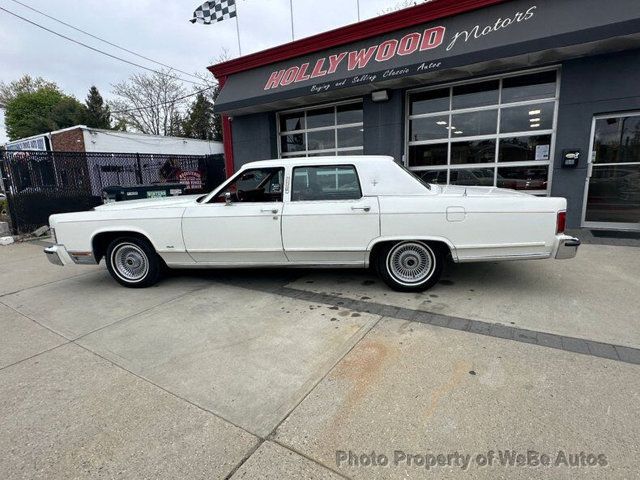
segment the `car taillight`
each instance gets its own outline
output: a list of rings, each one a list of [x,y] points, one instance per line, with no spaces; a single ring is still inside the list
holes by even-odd
[[[562,212],[558,212],[557,217],[557,223],[556,234],[560,234],[564,233],[566,226],[566,213],[567,212],[563,211]]]

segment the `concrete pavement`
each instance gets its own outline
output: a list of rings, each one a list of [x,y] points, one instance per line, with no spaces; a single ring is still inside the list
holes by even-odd
[[[640,341],[638,248],[586,244],[574,261],[451,266],[443,282],[424,295],[391,292],[366,271],[240,271],[178,272],[156,287],[144,290],[125,290],[110,279],[103,266],[62,268],[48,264],[38,245],[20,244],[0,249],[0,420],[2,424],[0,478],[494,478],[632,478],[640,467]],[[487,458],[508,451],[551,456],[550,466],[509,466]],[[518,329],[559,342],[550,348],[504,335],[504,329]],[[592,351],[595,345],[626,353],[606,359]],[[582,339],[589,348],[573,351],[562,343]],[[566,466],[563,455],[581,462],[597,461],[594,466]],[[473,328],[484,325],[489,329],[479,334]],[[366,462],[375,451],[375,465]]]

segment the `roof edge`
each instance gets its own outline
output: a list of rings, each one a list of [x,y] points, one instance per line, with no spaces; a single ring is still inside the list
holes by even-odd
[[[418,5],[391,13],[341,27],[335,29],[237,58],[207,67],[219,80],[229,75],[301,56],[307,54],[346,44],[413,26],[471,11],[496,4],[503,3],[510,0],[433,0],[435,1]]]

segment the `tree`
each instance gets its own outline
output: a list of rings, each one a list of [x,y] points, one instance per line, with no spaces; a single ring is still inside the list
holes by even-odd
[[[111,115],[109,106],[105,104],[103,98],[96,87],[92,86],[89,91],[88,95],[85,102],[86,108],[86,113],[84,123],[89,127],[107,129],[111,129]]]
[[[125,124],[134,130],[142,133],[160,135],[168,135],[172,128],[172,119],[175,113],[180,111],[184,104],[185,89],[182,83],[170,75],[172,70],[165,70],[152,74],[134,74],[126,81],[113,85],[113,93],[120,98],[110,104],[114,109],[112,115],[120,122]]]
[[[21,93],[34,93],[39,90],[47,88],[45,89],[60,91],[59,87],[53,82],[48,81],[40,77],[34,78],[27,74],[19,79],[8,83],[0,82],[0,108],[4,108],[9,102]]]
[[[81,122],[86,110],[84,106],[74,98],[63,94],[57,88],[43,87],[36,91],[19,93],[7,103],[5,111],[5,123],[7,134],[11,140],[14,140],[76,125]]]
[[[208,100],[202,91],[196,97],[189,109],[183,124],[185,136],[192,138],[206,140],[213,140],[215,136],[215,116],[213,110],[213,104]]]
[[[180,113],[176,111],[173,115],[171,119],[170,124],[168,135],[178,137],[185,136],[184,129],[184,121]]]

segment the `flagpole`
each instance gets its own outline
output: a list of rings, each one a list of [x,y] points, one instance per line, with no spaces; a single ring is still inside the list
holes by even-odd
[[[359,0],[356,0],[357,6],[357,12],[358,22],[360,22],[360,4]]]
[[[239,51],[239,56],[242,56],[241,43],[240,39],[239,22],[239,18],[236,11],[236,24],[237,36]]]
[[[290,6],[291,24],[291,29],[292,41],[294,41],[295,40],[294,29],[293,7],[293,0],[290,0]]]

